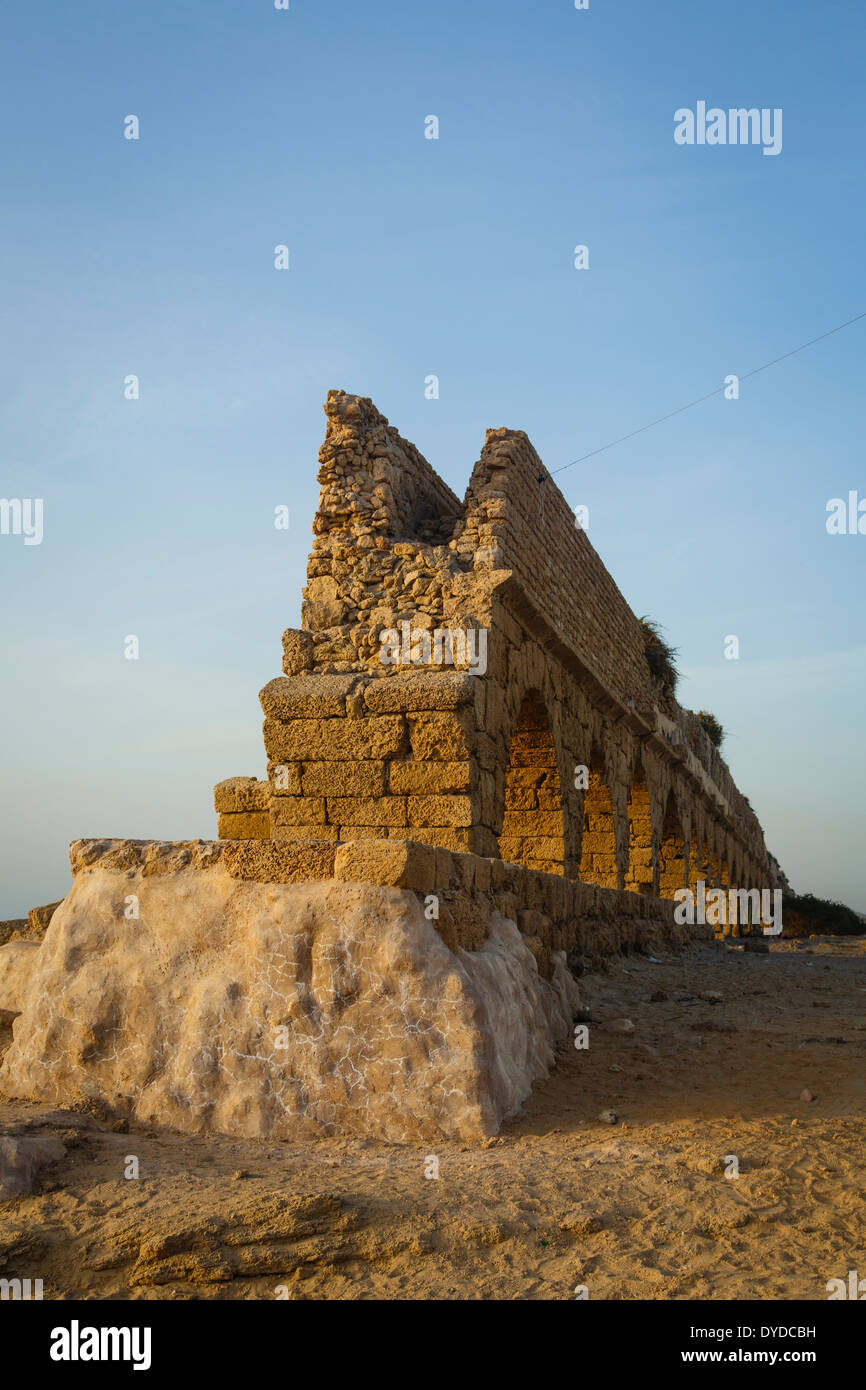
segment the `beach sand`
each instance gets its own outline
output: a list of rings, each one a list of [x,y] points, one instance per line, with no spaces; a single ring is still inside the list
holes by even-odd
[[[339,1140],[278,1144],[142,1129],[93,1111],[64,1111],[0,1099],[0,1135],[62,1139],[66,1153],[40,1169],[32,1192],[0,1203],[0,1277],[42,1278],[45,1299],[573,1299],[584,1291],[593,1300],[827,1299],[826,1281],[866,1270],[864,1147],[866,1136],[866,940],[816,939],[773,943],[769,954],[748,954],[719,944],[655,961],[640,956],[617,959],[605,973],[581,977],[590,1046],[560,1045],[556,1067],[497,1138],[475,1147],[444,1142],[428,1149]],[[138,1160],[139,1178],[123,1177],[130,1155]]]

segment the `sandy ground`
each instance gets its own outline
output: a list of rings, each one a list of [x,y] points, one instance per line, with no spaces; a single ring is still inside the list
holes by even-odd
[[[591,1299],[827,1299],[826,1281],[855,1269],[866,1277],[866,1232],[863,1161],[866,1126],[866,940],[776,943],[768,956],[709,946],[680,957],[622,959],[580,982],[590,1018],[588,1050],[563,1043],[557,1066],[516,1119],[485,1146],[437,1145],[438,1178],[428,1178],[430,1151],[355,1141],[274,1145],[143,1129],[94,1114],[1,1102],[0,1133],[61,1138],[66,1154],[42,1167],[32,1192],[0,1203],[0,1277],[41,1278],[50,1299],[572,1299],[583,1286]],[[123,1177],[128,1154],[139,1160],[139,1178]],[[739,1160],[739,1177],[727,1177],[729,1154]],[[612,1109],[616,1123],[597,1118]]]

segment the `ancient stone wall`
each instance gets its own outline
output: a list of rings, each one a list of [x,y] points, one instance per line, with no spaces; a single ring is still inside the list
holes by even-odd
[[[653,951],[712,936],[711,926],[682,924],[671,898],[685,885],[763,888],[786,886],[756,818],[700,724],[650,672],[642,630],[523,433],[490,431],[462,504],[368,401],[331,392],[301,629],[283,634],[283,673],[261,690],[268,780],[236,776],[217,785],[218,842],[79,841],[72,846],[73,889],[62,903],[33,914],[44,938],[0,944],[0,1021],[15,1020],[0,1077],[5,1093],[61,1106],[96,1101],[143,1123],[279,1139],[342,1133],[407,1142],[492,1136],[554,1062],[554,1044],[569,1036],[581,1004],[575,976],[620,952]]]
[[[261,691],[268,782],[234,778],[215,789],[220,837],[342,843],[369,838],[417,841],[608,888],[664,898],[701,878],[721,886],[777,887],[785,882],[753,812],[699,722],[649,670],[642,629],[523,432],[490,430],[462,504],[368,400],[331,392],[326,407],[328,426],[320,458],[320,495],[300,629],[284,634],[284,673]]]

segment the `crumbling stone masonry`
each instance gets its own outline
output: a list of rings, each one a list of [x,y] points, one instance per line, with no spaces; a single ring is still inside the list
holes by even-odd
[[[13,1040],[0,1065],[4,1094],[64,1107],[97,1101],[141,1123],[275,1140],[341,1133],[425,1145],[445,1136],[471,1142],[493,1135],[555,1062],[554,1044],[569,1035],[581,1004],[575,975],[619,952],[652,951],[711,936],[711,927],[681,924],[671,900],[677,888],[704,878],[716,886],[785,887],[756,819],[700,724],[649,671],[642,630],[523,433],[490,431],[462,504],[367,400],[331,392],[301,630],[284,634],[284,673],[261,692],[268,779],[234,778],[216,787],[217,842],[77,841],[70,850],[74,882],[39,940],[20,937],[21,923],[0,948],[0,1018],[14,1019]]]
[[[490,430],[462,503],[368,400],[336,391],[327,396],[327,433],[320,454],[320,496],[300,629],[284,633],[283,674],[261,691],[269,779],[231,778],[214,789],[220,838],[308,843],[383,840],[413,841],[616,890],[664,898],[702,878],[714,886],[784,887],[784,875],[766,847],[759,822],[700,723],[649,670],[642,629],[523,431]]]

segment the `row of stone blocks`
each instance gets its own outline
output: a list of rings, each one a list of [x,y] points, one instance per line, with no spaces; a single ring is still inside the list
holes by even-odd
[[[213,788],[219,838],[297,840],[315,839],[384,838],[405,839],[413,834],[431,844],[458,851],[480,851],[493,848],[492,832],[472,824],[477,811],[468,790],[475,771],[472,760],[432,762],[404,760],[357,760],[353,761],[307,760],[281,764],[269,762],[270,781],[241,777],[228,778]],[[527,811],[525,832],[535,832],[532,814]]]
[[[452,671],[376,677],[355,674],[295,674],[274,679],[261,692],[269,784],[234,778],[218,785],[215,792],[220,837],[343,840],[367,837],[422,840],[452,850],[489,854],[497,852],[492,823],[504,793],[503,753],[482,724],[486,684],[471,675]]]
[[[140,870],[145,877],[192,868],[206,870],[219,866],[234,878],[277,883],[334,880],[409,889],[419,894],[433,924],[451,949],[479,950],[483,946],[493,910],[517,923],[545,978],[552,973],[552,952],[580,953],[594,962],[622,950],[635,950],[648,943],[683,940],[696,931],[675,926],[672,902],[600,887],[491,858],[450,851],[424,843],[379,839],[361,839],[342,843],[327,841],[285,842],[269,840],[166,842],[128,841],[77,841],[71,846],[70,859],[74,876],[96,867],[117,870]]]

